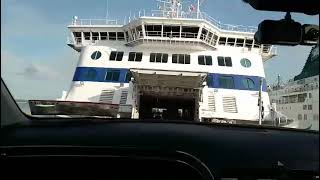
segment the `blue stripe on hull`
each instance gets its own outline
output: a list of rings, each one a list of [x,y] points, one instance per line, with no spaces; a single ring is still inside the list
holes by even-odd
[[[85,67],[77,67],[75,74],[73,78],[73,81],[84,81],[91,82],[122,83],[128,83],[128,81],[126,81],[126,76],[129,71],[129,69],[119,68],[107,68]],[[231,74],[224,74],[212,73],[208,73],[208,76],[213,80],[210,82],[208,82],[208,87],[211,88],[216,88],[227,89],[229,88],[224,88],[220,86],[219,82],[219,78],[222,76],[229,76],[233,77],[234,81],[234,88],[230,88],[230,89],[243,90],[248,90],[243,84],[242,82],[245,78],[249,78],[253,80],[255,85],[253,89],[249,90],[251,91],[259,91],[259,79],[262,77],[254,76],[239,75]],[[106,73],[109,71],[113,71],[116,70],[120,71],[119,81],[105,80]],[[267,92],[267,86],[265,80],[263,83],[263,91]],[[95,71],[97,75],[93,76],[88,76],[89,71]]]

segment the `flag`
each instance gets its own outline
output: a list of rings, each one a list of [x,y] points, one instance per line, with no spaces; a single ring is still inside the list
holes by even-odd
[[[195,11],[196,9],[196,7],[192,4],[189,9],[191,12]]]

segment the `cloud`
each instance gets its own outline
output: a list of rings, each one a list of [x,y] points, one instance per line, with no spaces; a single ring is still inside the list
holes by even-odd
[[[17,73],[17,75],[23,76],[27,78],[45,80],[58,79],[62,79],[61,76],[58,75],[60,74],[52,70],[53,69],[42,65],[34,64],[30,64],[30,65],[25,68],[24,68],[22,72]]]

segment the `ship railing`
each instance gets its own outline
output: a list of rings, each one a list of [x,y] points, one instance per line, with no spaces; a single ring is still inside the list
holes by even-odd
[[[145,10],[141,10],[137,12],[139,13],[135,13],[128,18],[129,22],[138,18],[143,17],[155,17],[176,18],[194,19],[199,20],[205,20],[222,30],[231,31],[236,31],[253,33],[257,31],[257,27],[251,26],[238,25],[224,24],[221,22],[212,17],[206,13],[202,12],[198,13],[194,12],[181,12],[177,15],[175,11],[171,11],[153,10],[149,13]],[[126,23],[126,19],[125,18],[124,23]]]
[[[118,21],[117,20],[101,19],[81,19],[77,20],[74,20],[72,23],[72,25],[118,25]]]
[[[265,44],[257,46],[260,47],[260,52],[261,54],[273,56],[277,54],[277,47],[276,47],[272,45],[268,45]]]

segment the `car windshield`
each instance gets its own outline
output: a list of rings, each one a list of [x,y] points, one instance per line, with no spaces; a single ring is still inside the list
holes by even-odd
[[[72,118],[76,117],[111,118],[116,119],[167,120],[212,123],[246,124],[315,130],[319,130],[319,48],[318,39],[306,45],[286,46],[259,43],[255,36],[259,25],[264,19],[279,20],[288,17],[285,12],[257,11],[243,0],[165,0],[159,1],[141,0],[137,1],[119,0],[66,1],[62,0],[48,1],[30,0],[26,1],[4,0],[1,5],[1,77],[22,111],[29,116]],[[319,15],[308,15],[301,13],[291,13],[291,19],[302,24],[319,25]]]

